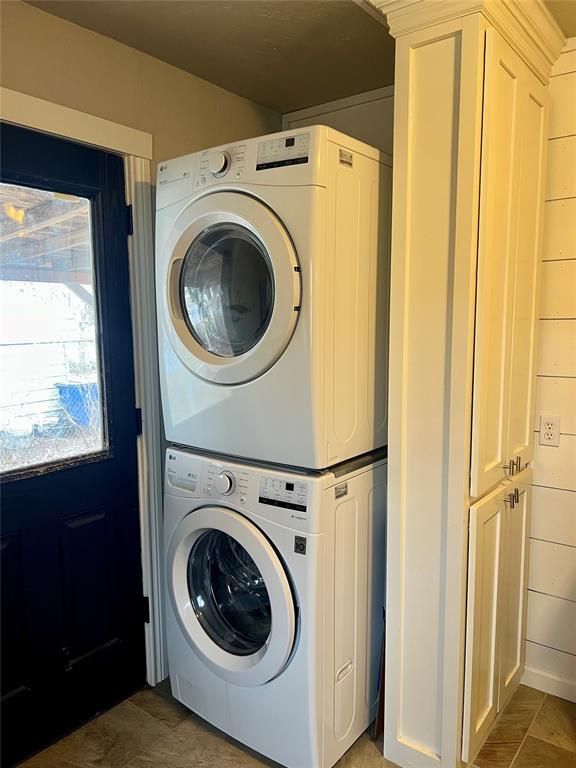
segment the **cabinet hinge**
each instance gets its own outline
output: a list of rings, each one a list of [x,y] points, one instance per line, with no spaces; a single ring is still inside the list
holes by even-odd
[[[140,408],[136,408],[135,414],[136,422],[136,435],[141,437],[142,433],[142,409]]]
[[[142,601],[143,619],[144,623],[150,623],[150,611],[149,596],[143,596]]]
[[[126,206],[126,217],[127,235],[129,236],[133,235],[133,209],[131,203]]]

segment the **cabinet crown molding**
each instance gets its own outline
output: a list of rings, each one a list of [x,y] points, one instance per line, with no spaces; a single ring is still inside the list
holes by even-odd
[[[483,14],[487,21],[499,31],[516,50],[545,84],[549,81],[552,67],[566,42],[563,34],[555,20],[541,0],[370,0],[371,4],[382,12],[386,17],[391,36],[395,37],[477,13]]]

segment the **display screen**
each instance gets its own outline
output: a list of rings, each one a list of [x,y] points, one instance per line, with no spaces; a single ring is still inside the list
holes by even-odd
[[[294,491],[294,483],[288,482],[286,482],[286,491]]]
[[[285,146],[287,147],[291,147],[295,145],[295,137],[290,137],[285,139]]]

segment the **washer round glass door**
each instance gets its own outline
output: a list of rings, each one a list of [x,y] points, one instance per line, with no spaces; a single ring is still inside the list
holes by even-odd
[[[296,633],[296,613],[291,588],[283,565],[267,538],[258,528],[240,514],[226,508],[215,507],[196,510],[185,517],[176,529],[169,542],[167,562],[169,593],[178,622],[192,648],[219,677],[239,685],[259,685],[273,678],[282,671],[291,653]]]
[[[197,539],[190,552],[188,562],[188,590],[195,614],[203,628],[215,643],[230,653],[242,656],[256,653],[264,646],[269,636],[271,627],[271,608],[269,595],[262,575],[251,557],[238,541],[222,531],[210,530],[205,532]]]
[[[257,378],[276,362],[289,344],[298,318],[301,291],[299,266],[294,248],[286,230],[271,210],[256,198],[237,192],[213,192],[195,200],[183,210],[173,225],[162,255],[166,278],[163,294],[163,319],[167,334],[177,355],[195,374],[211,382],[222,384],[238,384]]]

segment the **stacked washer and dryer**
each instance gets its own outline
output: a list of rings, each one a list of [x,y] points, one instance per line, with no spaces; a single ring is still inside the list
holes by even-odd
[[[156,264],[161,390],[167,449],[165,476],[165,538],[168,658],[173,695],[191,709],[244,744],[290,768],[330,768],[353,743],[375,716],[383,629],[386,516],[387,364],[391,160],[374,149],[329,128],[318,126],[261,137],[160,163],[157,178]]]

